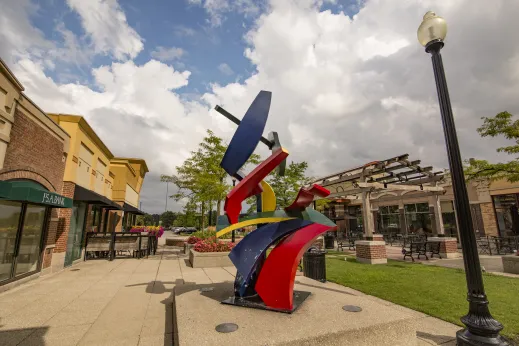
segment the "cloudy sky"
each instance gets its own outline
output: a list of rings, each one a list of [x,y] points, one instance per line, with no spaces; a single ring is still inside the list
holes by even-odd
[[[430,58],[416,40],[416,31],[426,11],[433,10],[448,20],[449,30],[443,55],[463,158],[484,158],[493,161],[504,160],[494,152],[501,140],[479,138],[476,132],[482,116],[492,116],[501,111],[519,113],[519,45],[515,44],[519,2],[507,0],[268,0],[0,0],[0,57],[8,64],[25,87],[27,95],[47,112],[82,114],[116,156],[144,157],[150,169],[141,196],[143,210],[153,213],[164,211],[166,191],[159,174],[172,174],[196,147],[208,127],[228,141],[236,127],[212,109],[219,104],[240,118],[260,90],[273,91],[273,98],[266,131],[277,130],[282,143],[291,153],[290,160],[309,162],[311,176],[318,176],[405,153],[439,169],[448,167]],[[169,200],[168,209],[179,210],[182,204]],[[266,157],[267,151],[260,145],[256,151]]]

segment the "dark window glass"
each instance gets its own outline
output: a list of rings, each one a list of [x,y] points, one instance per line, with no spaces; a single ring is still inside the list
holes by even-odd
[[[511,194],[507,194],[509,195],[505,195],[493,196],[495,205],[496,208],[505,207],[509,207],[515,205],[516,205],[516,200],[515,195]]]
[[[428,214],[429,210],[429,207],[427,203],[418,203],[420,204],[416,204],[417,213],[418,212],[427,212]]]
[[[22,204],[20,203],[8,201],[0,201],[0,281],[7,279],[10,277],[15,249],[15,245]]]
[[[43,231],[45,212],[46,208],[42,206],[31,205],[27,205],[24,222],[21,235],[20,248],[18,252],[16,267],[16,275],[18,275],[29,272],[36,271],[40,255],[40,250],[41,238]]]
[[[416,212],[416,205],[414,204],[407,204],[403,207],[405,208],[405,212],[408,213],[412,213]]]

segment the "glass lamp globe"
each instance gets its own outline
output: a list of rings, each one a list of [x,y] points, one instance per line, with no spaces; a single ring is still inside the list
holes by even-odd
[[[447,34],[447,26],[446,22],[443,18],[438,16],[434,12],[430,11],[424,15],[423,20],[418,29],[417,33],[418,39],[421,45],[425,47],[428,43],[435,40],[439,40],[443,41]]]

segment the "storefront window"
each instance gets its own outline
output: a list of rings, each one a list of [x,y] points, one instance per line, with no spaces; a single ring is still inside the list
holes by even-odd
[[[508,194],[506,195],[501,195],[493,197],[497,221],[500,235],[503,236],[513,235],[519,232],[519,216],[517,199],[515,194]]]
[[[0,201],[0,281],[6,280],[10,277],[15,249],[16,238],[20,216],[22,207],[21,203],[6,201]]]
[[[21,235],[20,245],[16,262],[16,271],[15,275],[18,275],[34,271],[37,269],[39,259],[41,251],[40,245],[43,232],[46,207],[33,205],[28,204],[26,210],[24,222]]]
[[[441,204],[442,218],[444,226],[445,236],[458,238],[457,231],[457,227],[455,214],[452,201],[442,201]]]
[[[420,203],[416,204],[408,204],[404,206],[405,212],[406,222],[408,226],[408,233],[432,233],[432,224],[431,217],[429,211],[429,207],[427,203]]]
[[[400,231],[400,218],[397,204],[393,206],[387,206],[379,207],[380,232],[384,233],[394,233]]]

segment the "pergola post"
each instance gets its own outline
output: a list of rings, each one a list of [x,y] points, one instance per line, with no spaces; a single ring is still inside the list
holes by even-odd
[[[434,236],[443,237],[445,236],[444,224],[443,224],[441,207],[440,203],[440,199],[438,195],[433,196],[429,197],[429,206],[430,214],[433,218],[432,222],[433,234]]]
[[[373,237],[374,229],[374,223],[373,216],[371,208],[371,203],[370,198],[371,192],[368,190],[364,190],[361,195],[362,203],[363,226],[364,234],[364,238],[368,239]]]
[[[378,234],[375,234],[374,219],[374,212],[371,208],[371,203],[370,198],[371,192],[371,188],[363,188],[361,193],[362,203],[363,226],[364,234],[364,240],[359,240],[355,242],[356,254],[356,260],[361,263],[374,264],[386,264],[387,262],[385,243],[382,236]]]
[[[445,231],[443,222],[442,215],[440,200],[439,195],[434,195],[429,198],[429,206],[430,210],[432,209],[433,221],[433,235],[435,236],[429,238],[429,241],[435,241],[440,242],[440,256],[443,258],[455,258],[459,257],[457,250],[457,243],[456,238],[449,237],[445,237]]]
[[[402,235],[407,235],[407,227],[406,223],[405,214],[404,204],[402,200],[400,200],[398,205],[399,215],[400,231]]]

